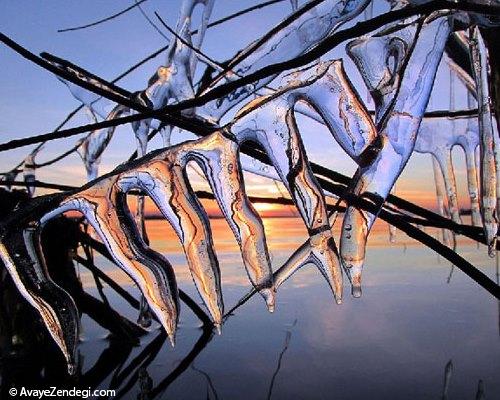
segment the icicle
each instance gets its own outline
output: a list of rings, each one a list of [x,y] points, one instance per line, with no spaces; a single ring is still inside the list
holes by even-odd
[[[179,308],[177,287],[172,267],[162,255],[148,248],[140,236],[127,205],[125,195],[119,191],[115,185],[107,186],[106,183],[111,183],[114,179],[106,178],[85,190],[74,194],[61,203],[61,209],[73,209],[81,212],[100,237],[115,261],[135,282],[147,300],[150,307],[166,331],[172,342],[174,341]],[[51,218],[57,211],[47,215],[45,219]]]
[[[470,39],[470,48],[473,70],[476,82],[479,116],[478,118],[480,134],[481,174],[481,209],[484,228],[490,256],[494,255],[496,250],[496,239],[498,227],[496,215],[496,203],[497,199],[496,184],[495,150],[493,124],[490,105],[490,99],[488,83],[488,67],[487,51],[482,36],[477,26],[472,29],[472,36]]]
[[[274,287],[272,277],[272,273],[263,224],[259,216],[246,195],[241,167],[238,159],[239,153],[237,144],[228,132],[216,132],[208,137],[181,145],[176,150],[178,161],[185,166],[189,161],[194,161],[200,165],[207,179],[217,201],[240,246],[245,267],[250,280],[259,291],[266,301],[270,310],[274,309]]]
[[[438,210],[439,214],[447,218],[449,217],[449,212],[444,202],[444,197],[445,189],[443,181],[443,178],[439,164],[434,156],[432,156],[433,173],[434,177]],[[454,249],[456,245],[456,242],[454,233],[447,229],[443,228],[442,231],[442,239],[444,244],[450,248]]]
[[[188,15],[191,20],[192,18],[192,14],[195,4],[200,4],[204,5],[200,23],[197,29],[198,33],[197,32],[195,39],[197,40],[192,40],[194,48],[199,49],[201,48],[203,42],[215,1],[216,0],[189,0],[188,3],[193,3],[193,5],[189,13],[186,13],[186,17]],[[191,81],[193,80],[196,70],[196,66],[198,59],[198,57],[196,53],[192,51],[190,65]],[[184,20],[182,16],[179,20],[180,21]],[[187,33],[191,36],[190,32]]]
[[[173,129],[171,125],[167,125],[169,126],[162,127],[160,131],[161,137],[162,135],[163,147],[166,148],[167,148],[171,146],[171,139],[172,131]]]
[[[109,127],[111,128],[96,130],[92,131],[86,138],[82,140],[80,145],[77,149],[77,151],[85,165],[87,176],[87,180],[90,181],[98,177],[98,169],[102,154],[109,143],[115,131],[116,127]],[[111,120],[119,117],[128,112],[128,108],[118,105],[109,113],[105,120]]]
[[[275,273],[275,287],[277,289],[292,275],[303,266],[309,263],[313,263],[324,276],[328,282],[335,282],[337,277],[330,275],[330,271],[334,271],[338,267],[332,264],[332,258],[328,256],[328,252],[337,253],[337,251],[333,237],[326,235],[318,234],[308,240],[298,249],[291,256]],[[337,304],[342,304],[342,298],[336,294],[336,300]],[[332,291],[338,292],[335,287],[331,286]],[[325,268],[326,265],[330,267]]]
[[[128,171],[124,171],[122,175],[116,178],[117,184],[123,192],[127,192],[133,189],[140,189],[147,193],[158,207],[160,211],[173,227],[183,246],[191,273],[197,289],[202,299],[216,324],[220,324],[223,312],[223,305],[221,293],[219,265],[214,250],[208,218],[189,186],[182,168],[175,162],[175,156],[162,153],[144,165]]]
[[[27,191],[29,196],[32,197],[35,195],[36,187],[28,184],[33,183],[36,181],[35,169],[36,171],[36,165],[35,158],[40,151],[44,147],[42,146],[36,148],[24,159],[23,166],[23,174],[25,183],[27,183]]]
[[[321,190],[312,175],[306,162],[296,164],[305,169],[305,181],[298,172],[291,173],[293,167],[288,160],[289,154],[294,155],[293,159],[300,160],[305,154],[298,134],[292,112],[300,108],[301,112],[318,120],[317,115],[310,115],[309,107],[315,110],[335,138],[352,158],[357,161],[368,146],[376,138],[376,130],[370,117],[345,74],[340,60],[320,64],[295,73],[291,73],[283,79],[282,86],[276,93],[258,98],[241,109],[230,128],[240,142],[250,139],[259,143],[266,149],[281,179],[294,199],[307,226],[312,229],[314,221],[326,221],[319,210],[324,209]],[[332,246],[322,250],[331,259],[321,267],[324,257],[317,257],[315,263],[329,280],[331,288],[340,287],[339,276],[336,264],[337,260],[336,248]],[[259,171],[255,172],[267,176],[271,175]],[[279,120],[274,115],[278,109]],[[316,243],[321,241],[311,241],[309,245]],[[289,147],[297,142],[297,147]],[[300,100],[307,106],[296,102]],[[300,195],[295,194],[294,190],[299,191]],[[297,269],[301,264],[294,264]],[[254,167],[247,170],[255,171]],[[291,134],[293,139],[287,139]]]
[[[61,197],[58,194],[34,198],[29,206],[19,210],[2,221],[2,228],[0,232],[0,256],[20,294],[35,308],[52,338],[61,351],[67,363],[69,373],[74,374],[76,366],[76,345],[78,337],[78,313],[74,302],[67,292],[55,284],[48,275],[40,242],[40,234],[43,224],[34,221],[57,204]]]
[[[341,257],[345,266],[349,269],[353,286],[353,294],[359,296],[361,292],[361,273],[364,262],[367,237],[378,212],[397,178],[403,169],[413,149],[418,128],[427,104],[439,62],[450,30],[448,18],[433,15],[425,21],[416,39],[416,24],[402,26],[400,30],[394,29],[384,30],[384,36],[379,32],[376,37],[358,39],[348,45],[349,54],[353,57],[367,85],[372,88],[376,102],[376,119],[379,130],[379,138],[369,147],[364,165],[358,170],[356,183],[350,188],[350,193],[360,197],[371,204],[373,208],[369,212],[350,204],[344,216],[340,247]],[[400,70],[404,59],[405,69]]]
[[[458,201],[456,181],[452,159],[452,147],[460,143],[464,148],[469,148],[468,143],[472,142],[471,148],[478,143],[474,137],[474,133],[468,130],[468,118],[461,118],[456,121],[450,118],[444,117],[442,118],[424,118],[419,128],[414,150],[420,153],[431,154],[439,164],[444,181],[447,195],[450,214],[454,222],[461,223]]]
[[[477,118],[473,117],[457,117],[453,118],[443,117],[424,118],[420,126],[417,139],[415,145],[415,151],[426,154],[431,154],[438,160],[441,167],[446,189],[452,217],[455,222],[460,223],[460,218],[458,212],[458,205],[457,192],[454,172],[451,156],[452,148],[457,145],[461,147],[464,152],[467,169],[467,174],[468,190],[471,207],[473,224],[477,226],[480,222],[478,186],[477,177],[477,171],[475,161],[475,150],[479,144],[479,138]]]

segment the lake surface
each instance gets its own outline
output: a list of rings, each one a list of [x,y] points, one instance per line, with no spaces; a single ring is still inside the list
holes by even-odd
[[[155,323],[139,346],[133,347],[107,339],[107,332],[84,316],[82,320],[81,373],[100,373],[98,388],[117,388],[117,398],[136,399],[142,392],[143,398],[199,399],[438,399],[443,397],[445,368],[448,363],[448,399],[475,399],[480,379],[487,399],[500,398],[500,338],[498,301],[455,267],[450,280],[450,263],[398,231],[395,245],[388,242],[387,226],[381,223],[371,236],[364,276],[363,296],[359,299],[350,298],[350,289],[346,285],[343,304],[336,305],[325,281],[314,266],[306,266],[282,286],[278,294],[275,314],[269,314],[261,297],[255,296],[231,315],[223,326],[221,336],[201,330],[201,323],[185,304],[181,304],[181,314],[175,349],[171,347]],[[212,223],[223,280],[223,290],[226,310],[230,309],[250,288],[236,244],[224,220],[213,218]],[[179,244],[165,221],[149,220],[147,225],[152,247],[166,254],[176,271],[179,287],[200,303]],[[275,270],[306,239],[306,233],[300,220],[292,218],[268,218],[264,220]],[[466,240],[459,240],[458,252],[490,277],[496,279],[495,260],[488,258],[486,249]],[[137,293],[130,280],[103,258],[97,256],[96,264],[104,269],[137,297]],[[138,313],[106,287],[105,294],[119,311],[135,321]],[[99,296],[90,274],[80,266],[81,279],[89,293]],[[110,362],[107,370],[94,371],[97,360]]]

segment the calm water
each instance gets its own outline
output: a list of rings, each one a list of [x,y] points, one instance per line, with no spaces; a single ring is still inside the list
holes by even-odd
[[[276,313],[269,314],[262,299],[256,296],[240,308],[226,322],[221,336],[204,333],[193,313],[183,303],[175,350],[168,343],[156,325],[137,348],[106,340],[106,332],[84,316],[82,342],[79,347],[83,360],[82,373],[88,373],[97,362],[109,361],[108,372],[102,374],[99,388],[117,387],[120,398],[137,398],[141,388],[158,398],[183,399],[302,399],[442,399],[446,364],[451,360],[453,365],[448,394],[449,399],[475,399],[479,380],[483,380],[486,399],[500,398],[500,357],[499,302],[456,268],[449,284],[450,263],[398,232],[397,244],[389,245],[385,226],[379,226],[371,239],[364,279],[364,290],[362,299],[354,299],[346,294],[342,306],[335,305],[326,283],[313,266],[307,266],[282,287],[278,295]],[[226,310],[250,289],[238,250],[224,220],[217,219],[212,222],[223,278]],[[147,221],[153,248],[167,254],[177,273],[179,286],[199,302],[180,247],[164,221]],[[290,218],[265,219],[274,266],[279,266],[306,237],[300,221]],[[488,258],[485,249],[463,240],[458,252],[495,280],[495,261]],[[132,292],[137,293],[128,279],[99,257],[95,264],[102,266]],[[108,298],[120,311],[134,320],[137,315],[107,287]],[[82,280],[90,292],[98,296],[91,277],[81,268]]]

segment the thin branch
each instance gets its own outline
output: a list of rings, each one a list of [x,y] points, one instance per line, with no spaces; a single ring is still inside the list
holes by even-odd
[[[222,18],[207,25],[208,29],[209,28],[216,26],[235,18],[276,3],[278,3],[287,0],[271,0],[245,9]],[[168,44],[158,49],[129,68],[118,76],[110,82],[115,83],[147,62],[155,58],[164,51],[168,49]],[[193,30],[190,34],[196,34],[199,30]]]
[[[122,15],[143,3],[148,0],[141,0],[119,12],[110,16],[97,21],[80,26],[76,27],[60,29],[57,32],[61,33],[62,32],[76,31],[79,30],[95,26],[105,22],[113,19],[121,15]]]
[[[67,60],[46,52],[41,52],[40,56],[44,61],[48,61],[51,65],[56,64],[55,68],[60,71],[64,72],[66,76],[60,76],[66,79],[69,77],[77,77],[78,73],[87,78],[87,80],[80,79],[78,80],[90,83],[89,80],[98,82],[103,88],[109,92],[113,92],[123,97],[130,98],[131,92],[112,83]],[[92,87],[99,88],[96,84]],[[39,57],[36,61],[40,62]],[[39,64],[41,66],[45,68],[43,65]],[[27,57],[29,55],[25,53]],[[36,57],[33,53],[34,58]]]
[[[204,62],[211,67],[219,70],[220,71],[224,70],[224,67],[218,62],[214,60],[199,49],[195,47],[190,43],[185,40],[172,29],[162,18],[156,11],[154,13],[162,25],[178,40],[184,45],[190,49],[197,55],[200,60]]]
[[[4,186],[33,187],[50,189],[54,189],[62,191],[69,191],[74,190],[78,187],[44,182],[36,180],[32,182],[14,181],[0,181],[0,186]]]
[[[168,42],[171,40],[158,28],[158,27],[149,17],[140,5],[140,3],[137,3],[138,8],[141,13],[146,20],[157,32],[161,36]],[[136,2],[138,1],[136,0],[135,0]]]
[[[51,165],[63,159],[77,151],[77,149],[82,145],[79,143],[77,144],[60,155],[52,159],[39,164],[35,163],[34,166],[36,168],[40,168]]]
[[[271,0],[253,6],[234,13],[222,18],[207,25],[208,28],[219,25],[230,20],[235,18],[265,7],[288,0]],[[198,32],[198,30],[195,30],[190,33],[194,34]]]
[[[55,130],[51,132],[32,136],[26,138],[16,139],[0,144],[0,152],[41,142],[44,143],[50,140],[66,138],[90,131],[104,128],[113,127],[148,118],[156,118],[156,112],[152,111],[148,113],[140,113],[107,121],[84,125],[77,127],[64,130]],[[432,118],[445,117],[454,118],[470,116],[477,116],[477,109],[470,110],[460,110],[454,111],[438,110],[424,113],[424,118]],[[159,130],[155,129],[150,134],[149,140],[156,135]],[[134,152],[129,161],[137,157],[137,153]],[[208,133],[214,132],[214,126]],[[192,133],[199,133],[195,129]],[[22,163],[15,168],[16,170]]]
[[[283,348],[280,353],[278,358],[278,362],[275,370],[272,376],[271,382],[268,390],[267,399],[270,400],[272,397],[272,393],[274,386],[275,381],[278,374],[281,368],[283,357],[286,352],[288,349],[290,342],[292,334],[291,331],[286,331],[285,339]],[[292,328],[296,324],[297,320],[295,320],[293,326],[292,324]]]
[[[76,254],[73,258],[76,262],[80,264],[96,275],[112,288],[118,294],[134,308],[138,310],[140,307],[140,302],[131,295],[128,291],[124,289],[111,278],[92,263],[82,257]]]
[[[164,108],[154,110],[144,106],[134,101],[129,97],[126,96],[129,92],[124,89],[114,85],[110,85],[107,81],[79,67],[77,67],[80,72],[99,81],[104,86],[99,86],[80,78],[73,74],[50,63],[42,58],[37,56],[2,33],[0,33],[0,40],[2,42],[25,58],[33,62],[43,68],[83,88],[95,93],[119,104],[123,105],[141,113],[139,117],[133,116],[124,117],[121,119],[132,118],[129,122],[149,118],[155,118],[165,123],[177,126],[183,129],[202,134],[207,134],[213,132],[216,127],[195,117],[187,117],[176,112],[172,113]],[[108,123],[105,125],[91,124],[86,126],[95,129],[103,127],[116,126],[112,123],[117,120],[103,121],[101,124]],[[1,152],[9,148],[2,148]],[[112,87],[113,91],[106,88]]]
[[[9,150],[20,147],[51,140],[65,138],[77,135],[99,129],[118,126],[150,117],[148,114],[136,114],[100,122],[84,125],[78,127],[36,135],[30,137],[18,139],[14,139],[4,143],[0,144],[0,152]]]

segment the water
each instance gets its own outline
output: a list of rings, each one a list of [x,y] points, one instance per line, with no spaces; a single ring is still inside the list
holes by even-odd
[[[398,231],[396,244],[389,245],[386,225],[376,226],[368,248],[363,298],[354,299],[346,295],[342,305],[337,306],[325,281],[314,266],[307,266],[279,289],[275,314],[268,313],[263,298],[255,296],[224,323],[221,335],[203,335],[200,320],[182,303],[176,348],[172,349],[155,323],[138,348],[117,345],[105,338],[108,333],[84,316],[82,342],[78,348],[83,358],[82,373],[88,372],[99,357],[111,359],[114,352],[101,356],[106,348],[118,348],[115,358],[131,352],[117,377],[124,378],[118,388],[118,398],[136,398],[139,393],[138,369],[127,369],[127,365],[150,345],[158,344],[159,351],[150,353],[137,364],[146,363],[140,373],[142,382],[152,381],[151,393],[159,398],[192,399],[259,399],[269,397],[279,399],[350,399],[441,398],[444,384],[445,366],[451,359],[453,365],[448,394],[450,399],[475,399],[479,379],[484,382],[486,398],[491,399],[500,395],[500,357],[499,302],[456,268],[448,285],[450,265],[430,250],[418,245]],[[226,311],[250,289],[237,244],[223,219],[212,219],[211,223],[221,267]],[[146,223],[152,247],[166,254],[174,267],[180,288],[187,292],[200,304],[180,246],[166,222],[151,220]],[[274,269],[307,237],[302,221],[295,218],[264,218]],[[458,252],[495,280],[495,263],[487,256],[485,248],[460,239]],[[133,321],[137,314],[107,288],[108,299]],[[129,280],[113,267],[112,276],[139,298]],[[91,277],[82,267],[80,273],[87,290],[98,296]],[[111,369],[98,387],[110,388],[116,370]],[[98,256],[95,263],[111,272],[111,266]]]

